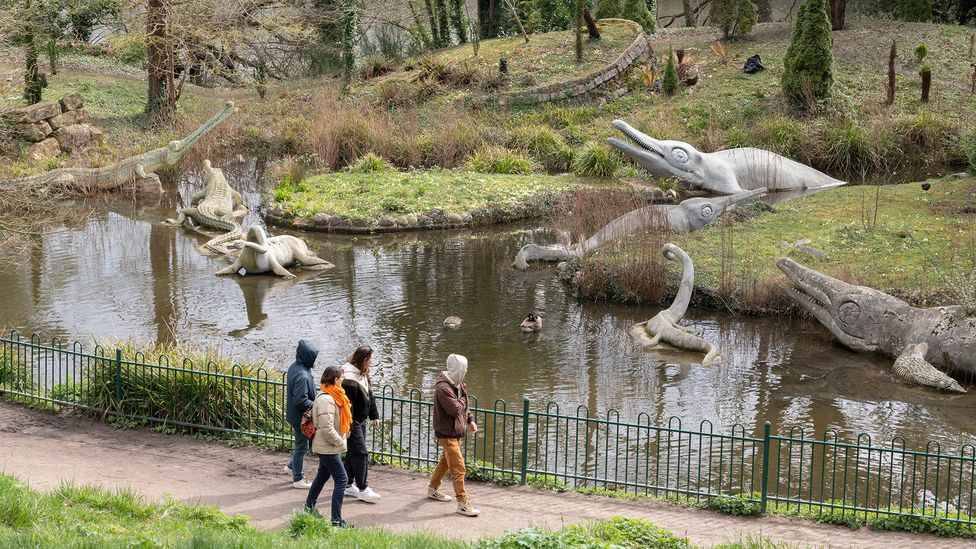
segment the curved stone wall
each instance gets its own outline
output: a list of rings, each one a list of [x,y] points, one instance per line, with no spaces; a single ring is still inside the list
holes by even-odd
[[[632,43],[618,56],[616,60],[600,69],[580,78],[516,92],[499,94],[498,101],[500,105],[523,105],[568,99],[588,95],[615,80],[636,62],[645,60],[652,54],[648,36],[638,24],[632,21],[620,19],[604,19],[604,21],[622,22],[633,28],[637,34]],[[611,93],[618,97],[626,93],[626,86],[619,86]]]

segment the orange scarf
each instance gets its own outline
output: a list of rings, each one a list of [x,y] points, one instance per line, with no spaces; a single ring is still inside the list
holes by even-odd
[[[320,384],[322,391],[332,396],[339,409],[340,415],[340,429],[339,434],[343,436],[350,432],[352,420],[351,403],[346,394],[343,388],[333,385],[326,386],[325,384]]]

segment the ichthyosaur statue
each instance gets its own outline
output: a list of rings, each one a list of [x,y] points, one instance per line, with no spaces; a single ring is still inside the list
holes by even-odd
[[[609,242],[616,240],[641,229],[654,228],[682,233],[695,231],[713,223],[728,209],[738,204],[755,198],[765,193],[765,187],[724,197],[687,199],[676,205],[653,205],[631,211],[613,220],[588,239],[568,248],[560,247],[545,247],[533,244],[524,245],[517,254],[513,267],[519,270],[528,269],[528,261],[561,261],[574,257],[581,257]]]
[[[780,291],[820,321],[842,345],[859,352],[877,352],[895,358],[893,369],[898,378],[911,383],[954,392],[967,392],[947,372],[959,372],[970,377],[976,373],[976,317],[966,317],[963,307],[952,306],[918,309],[892,296],[871,288],[846,283],[805,267],[788,258],[781,258],[776,263],[792,282],[792,286],[779,286]]]
[[[652,174],[659,177],[676,178],[694,187],[721,194],[735,194],[765,186],[770,192],[824,188],[845,185],[844,181],[837,180],[815,169],[772,152],[756,148],[736,148],[707,153],[701,152],[686,142],[667,140],[657,140],[635,129],[621,120],[616,120],[612,123],[632,142],[628,143],[615,138],[608,138],[609,144],[624,153]]]
[[[714,345],[695,334],[694,330],[679,323],[688,309],[694,286],[694,267],[689,255],[676,245],[669,243],[664,245],[662,252],[665,258],[672,261],[681,259],[682,267],[682,278],[678,292],[670,307],[661,311],[649,320],[635,325],[631,330],[632,335],[647,348],[655,347],[662,342],[679,349],[706,353],[701,364],[706,365],[713,364],[721,359]]]
[[[327,261],[317,257],[310,251],[304,241],[296,237],[288,235],[268,237],[262,227],[254,225],[249,229],[240,254],[232,265],[217,272],[218,275],[238,274],[242,269],[245,274],[257,274],[270,272],[289,279],[297,277],[284,267],[297,265],[314,270],[331,269],[334,265]]]
[[[167,146],[155,149],[123,160],[115,164],[98,168],[60,168],[37,175],[0,182],[0,189],[41,190],[51,188],[76,192],[89,192],[121,189],[139,181],[143,183],[141,188],[152,188],[161,192],[162,188],[158,177],[154,172],[165,166],[172,165],[178,162],[187,150],[232,113],[235,109],[233,101],[228,101],[221,110],[184,139],[171,141]]]

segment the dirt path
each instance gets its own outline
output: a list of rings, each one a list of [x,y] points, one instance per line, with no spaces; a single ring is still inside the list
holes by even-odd
[[[0,470],[26,480],[32,488],[49,491],[65,480],[111,487],[128,487],[153,499],[167,494],[184,501],[214,504],[227,513],[248,515],[256,526],[269,529],[281,526],[302,503],[305,493],[290,487],[290,478],[281,471],[287,455],[253,448],[236,448],[179,436],[140,431],[123,431],[82,418],[47,414],[0,402]],[[482,517],[472,519],[453,514],[453,506],[424,499],[425,475],[376,466],[370,470],[370,484],[385,497],[375,506],[347,499],[343,512],[345,518],[358,526],[380,526],[396,532],[424,531],[471,540],[531,525],[554,529],[577,522],[620,516],[645,518],[704,547],[761,533],[772,540],[805,546],[910,548],[923,544],[927,547],[976,547],[976,543],[900,533],[881,533],[863,529],[857,531],[800,520],[777,518],[749,519],[643,501],[636,502],[570,493],[559,494],[525,487],[504,487],[475,483],[469,489],[473,501],[482,511]]]

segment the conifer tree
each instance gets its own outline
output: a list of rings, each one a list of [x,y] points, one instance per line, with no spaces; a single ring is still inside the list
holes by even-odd
[[[812,99],[821,99],[828,96],[833,82],[833,62],[831,40],[831,23],[828,16],[825,0],[805,0],[798,13],[797,18],[791,37],[791,42],[784,58],[784,72],[780,83],[785,95],[796,104],[806,104]]]
[[[932,0],[903,0],[898,2],[898,6],[895,12],[895,17],[900,20],[914,22],[928,22],[932,21]]]
[[[713,24],[722,30],[725,39],[744,35],[751,31],[757,19],[757,12],[751,0],[712,0],[709,14],[709,18]]]

